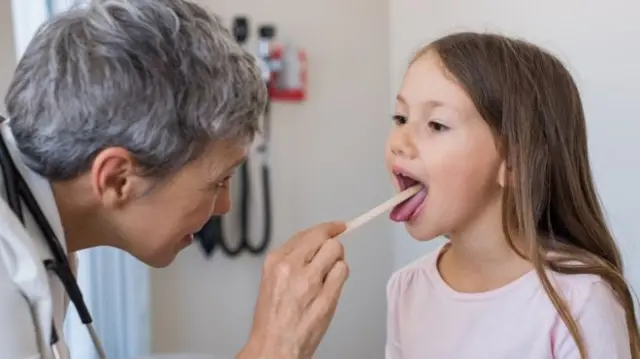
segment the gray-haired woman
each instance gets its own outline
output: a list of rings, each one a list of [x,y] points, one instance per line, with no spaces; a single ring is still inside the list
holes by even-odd
[[[244,160],[266,102],[266,92],[254,59],[237,44],[219,20],[192,3],[182,0],[103,0],[55,16],[38,31],[18,65],[5,100],[8,118],[0,124],[2,164],[0,213],[0,349],[3,358],[54,358],[51,340],[57,333],[59,357],[68,358],[61,329],[68,298],[58,277],[67,259],[73,272],[75,250],[104,245],[121,248],[153,267],[167,266],[212,215],[226,213],[230,207],[228,183],[235,167]],[[340,243],[331,239],[345,229],[342,223],[325,223],[298,234],[267,256],[250,339],[238,358],[311,358],[328,326],[348,272]],[[63,258],[56,257],[47,244],[54,235],[64,249]],[[32,192],[37,208],[28,207],[27,192]]]

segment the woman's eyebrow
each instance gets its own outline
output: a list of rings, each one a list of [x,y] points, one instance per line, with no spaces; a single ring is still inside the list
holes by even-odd
[[[248,158],[248,156],[244,156],[242,157],[234,162],[234,163],[226,168],[225,169],[222,173],[223,174],[225,174],[240,166],[246,162]]]
[[[239,166],[243,164],[247,161],[248,157],[249,156],[244,156],[234,162],[232,166],[231,166],[226,170],[230,170]]]

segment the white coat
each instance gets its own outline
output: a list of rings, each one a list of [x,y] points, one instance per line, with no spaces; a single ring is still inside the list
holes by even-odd
[[[67,307],[68,298],[57,277],[45,270],[43,260],[53,257],[38,227],[25,206],[23,206],[26,228],[14,214],[6,201],[6,190],[2,175],[0,175],[0,357],[10,359],[53,359],[53,353],[49,344],[51,335],[51,324],[53,319],[60,339],[58,346],[62,358],[69,359],[69,352],[64,340],[63,323]],[[64,249],[66,250],[65,238],[59,214],[49,182],[26,167],[19,154],[7,122],[0,123],[0,130],[11,155],[13,161],[28,185]],[[69,259],[75,273],[75,257],[71,256]]]

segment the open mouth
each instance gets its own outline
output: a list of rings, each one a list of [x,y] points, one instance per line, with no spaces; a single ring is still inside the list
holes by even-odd
[[[190,235],[186,235],[181,239],[181,243],[187,245],[191,244],[194,240],[195,238],[194,234],[188,234]]]
[[[413,186],[421,183],[421,182],[404,173],[396,172],[398,173],[394,173],[398,182],[401,191],[403,191]]]
[[[422,184],[422,189],[411,197],[394,207],[390,214],[391,220],[398,222],[406,222],[411,220],[418,212],[421,208],[427,197],[427,186],[420,181],[403,172],[394,171],[394,175],[396,179],[401,191],[419,184]]]

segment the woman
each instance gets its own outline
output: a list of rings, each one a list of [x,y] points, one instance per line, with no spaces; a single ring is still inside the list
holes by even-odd
[[[244,160],[266,102],[266,91],[253,57],[238,45],[219,21],[191,2],[180,0],[114,0],[96,1],[53,18],[38,31],[18,65],[5,100],[9,119],[0,124],[3,143],[69,257],[72,268],[74,251],[106,244],[126,251],[152,267],[168,266],[211,216],[229,211],[229,181],[236,166]],[[344,229],[343,223],[326,223],[297,234],[282,247],[268,255],[249,341],[237,358],[311,358],[329,324],[348,273],[340,243],[332,239]],[[25,218],[25,227],[6,203],[5,185],[1,186],[0,214],[0,348],[5,358],[52,358],[49,339],[57,332],[62,359],[68,356],[62,333],[62,323],[68,300],[57,278],[41,264],[52,255],[30,213]]]

